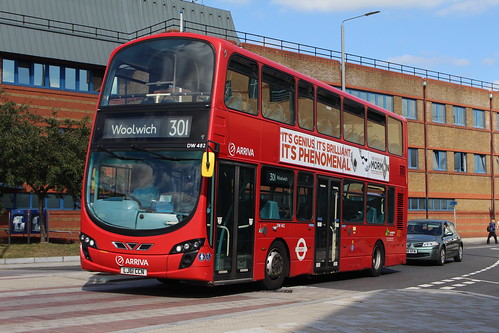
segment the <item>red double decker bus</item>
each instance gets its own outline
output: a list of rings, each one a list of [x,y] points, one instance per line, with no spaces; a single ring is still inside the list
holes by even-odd
[[[407,151],[406,123],[403,118],[241,48],[225,40],[189,33],[163,33],[136,40],[117,48],[111,55],[97,108],[89,149],[83,189],[81,225],[81,265],[84,270],[153,277],[165,282],[172,280],[191,280],[213,285],[260,280],[267,289],[281,288],[285,278],[306,274],[326,274],[343,271],[367,270],[376,277],[383,267],[405,263],[406,253]]]

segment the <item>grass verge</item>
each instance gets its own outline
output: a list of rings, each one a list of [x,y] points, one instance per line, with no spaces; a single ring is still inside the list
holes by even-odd
[[[28,244],[14,243],[8,244],[0,243],[0,259],[17,258],[44,257],[76,256],[79,256],[79,242],[69,244],[53,243],[38,243],[40,242]]]

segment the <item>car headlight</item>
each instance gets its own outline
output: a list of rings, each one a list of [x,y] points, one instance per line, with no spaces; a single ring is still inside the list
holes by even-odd
[[[429,247],[438,246],[439,244],[439,243],[435,241],[430,241],[432,242],[425,242],[421,245],[424,247]]]

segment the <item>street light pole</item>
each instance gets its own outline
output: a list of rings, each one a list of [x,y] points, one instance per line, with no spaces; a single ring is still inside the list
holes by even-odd
[[[342,78],[341,76],[342,91],[345,91],[345,50],[344,43],[345,45],[344,38],[344,23],[347,21],[355,19],[380,13],[380,11],[372,11],[374,12],[369,12],[365,14],[346,19],[342,21],[341,30],[341,72]]]

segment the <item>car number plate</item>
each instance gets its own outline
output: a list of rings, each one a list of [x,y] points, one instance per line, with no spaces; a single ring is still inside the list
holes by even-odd
[[[127,267],[120,267],[120,272],[121,274],[130,275],[143,276],[147,276],[147,269],[143,268]]]
[[[410,254],[417,254],[418,253],[416,249],[407,249],[407,253]]]

